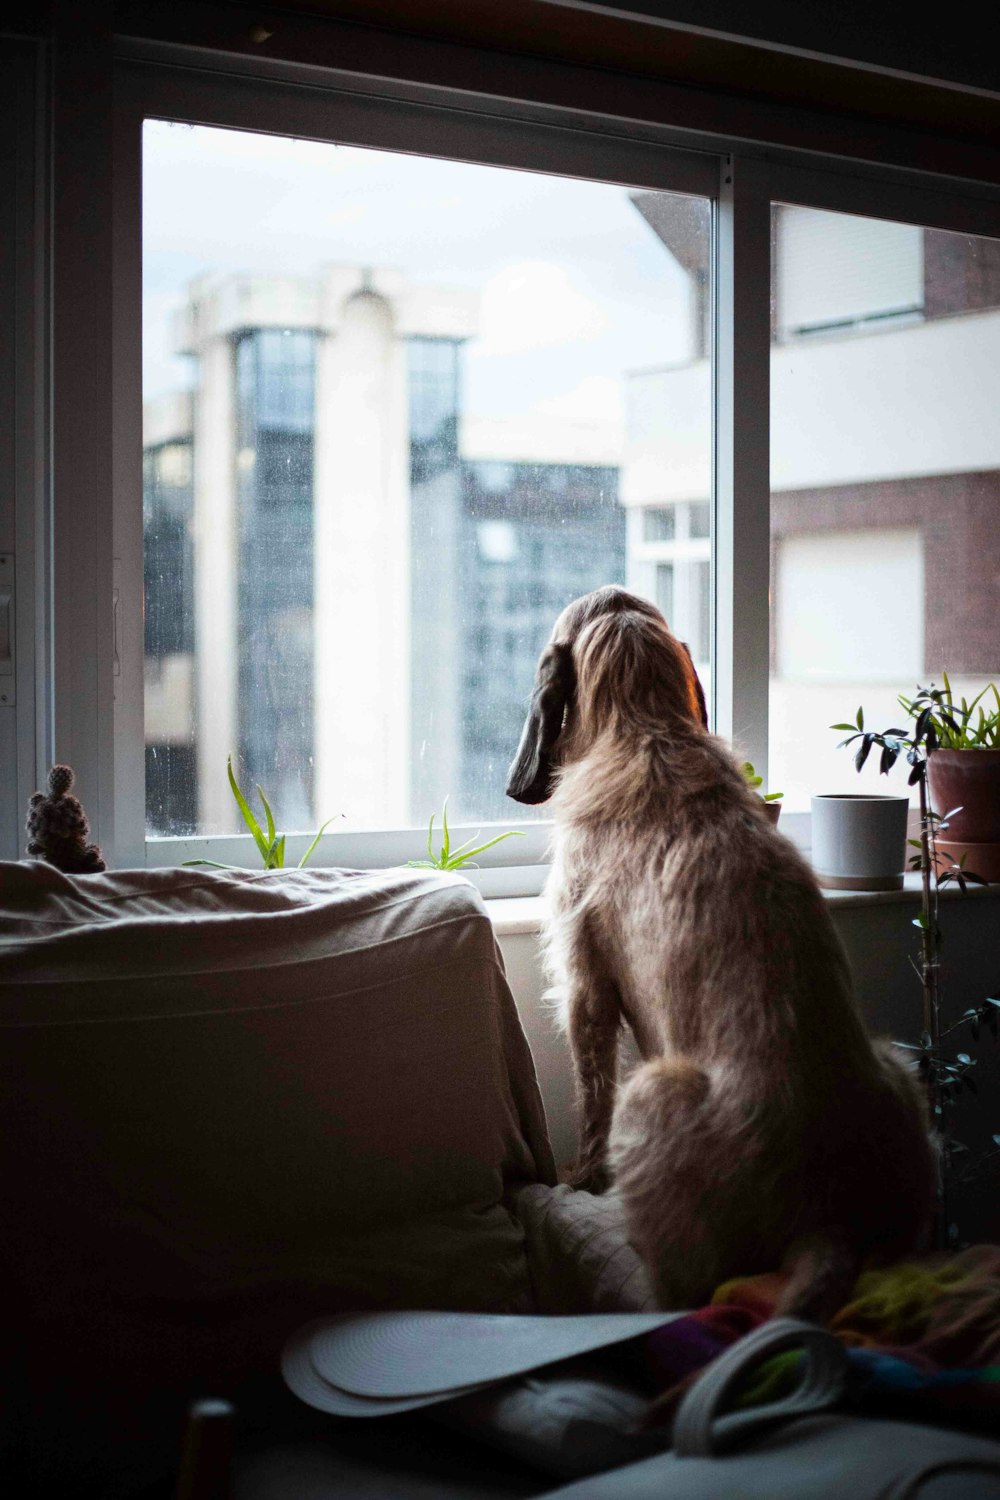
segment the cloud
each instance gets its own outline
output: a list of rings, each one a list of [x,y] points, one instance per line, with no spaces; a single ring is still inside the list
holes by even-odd
[[[607,315],[594,301],[578,288],[562,266],[547,261],[523,261],[505,267],[488,281],[483,288],[481,307],[481,335],[475,346],[476,355],[509,355],[537,348],[592,339],[600,335],[607,326]]]

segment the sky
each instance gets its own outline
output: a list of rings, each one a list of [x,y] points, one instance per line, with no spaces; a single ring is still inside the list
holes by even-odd
[[[153,121],[145,125],[143,203],[144,325],[144,393],[148,398],[191,383],[190,362],[170,355],[169,321],[196,275],[227,270],[307,276],[330,262],[399,268],[412,282],[475,289],[479,294],[478,335],[465,347],[463,406],[468,417],[498,422],[584,422],[620,430],[623,418],[622,377],[629,370],[676,363],[689,357],[688,279],[630,201],[624,187],[527,172],[230,130]]]

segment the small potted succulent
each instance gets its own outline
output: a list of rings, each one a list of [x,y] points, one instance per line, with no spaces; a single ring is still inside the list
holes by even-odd
[[[744,776],[749,787],[760,792],[766,814],[772,823],[777,824],[780,816],[782,791],[766,793],[759,790],[763,785],[763,777],[758,774],[751,762],[745,761],[742,767]]]

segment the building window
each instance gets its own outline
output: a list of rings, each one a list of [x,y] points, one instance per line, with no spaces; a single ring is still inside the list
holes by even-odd
[[[676,534],[675,508],[671,506],[649,506],[643,510],[643,539],[647,542],[672,541]]]
[[[148,120],[144,132],[147,685],[146,690],[148,837],[240,832],[225,772],[231,754],[245,783],[264,786],[284,830],[305,830],[338,811],[358,830],[422,825],[447,795],[453,821],[523,820],[503,794],[538,656],[559,611],[575,596],[612,581],[662,599],[672,623],[697,640],[707,668],[709,632],[687,622],[710,608],[692,581],[710,552],[708,492],[645,500],[662,444],[683,442],[706,485],[711,468],[710,363],[705,341],[710,233],[709,200],[536,173]],[[661,568],[687,580],[669,599],[630,542],[636,517],[649,544],[695,546]],[[689,403],[652,419],[662,372],[685,361],[692,372]]]

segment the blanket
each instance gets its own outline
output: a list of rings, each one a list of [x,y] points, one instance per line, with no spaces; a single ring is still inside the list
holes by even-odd
[[[953,1255],[931,1255],[862,1273],[849,1300],[829,1326],[847,1346],[851,1370],[849,1400],[867,1412],[996,1428],[1000,1418],[1000,1246],[980,1245]],[[648,1356],[664,1394],[657,1403],[657,1420],[669,1420],[688,1385],[725,1348],[772,1316],[786,1278],[776,1273],[731,1280],[718,1288],[710,1304],[647,1335]],[[777,1399],[795,1385],[800,1354],[777,1355],[757,1372],[742,1395],[740,1405],[753,1405]]]

